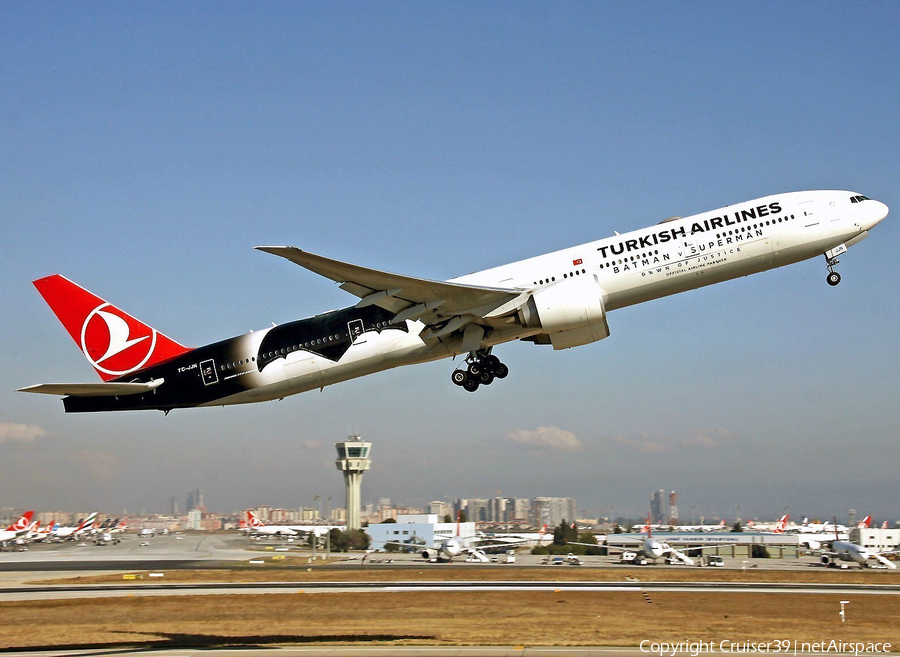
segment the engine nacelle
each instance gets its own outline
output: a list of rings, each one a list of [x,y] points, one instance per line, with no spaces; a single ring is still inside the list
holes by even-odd
[[[427,561],[429,561],[436,556],[431,551],[427,549],[426,549],[421,552],[421,557]]]
[[[831,557],[827,555],[823,555],[820,560],[823,565],[827,566],[832,565],[833,561]]]
[[[519,319],[526,328],[541,328],[543,333],[548,336],[554,349],[564,349],[591,343],[610,336],[605,314],[602,291],[596,278],[590,275],[582,275],[577,277],[569,278],[535,290],[524,305],[519,310]]]

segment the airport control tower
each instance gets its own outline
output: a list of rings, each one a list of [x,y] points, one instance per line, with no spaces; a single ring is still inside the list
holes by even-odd
[[[360,492],[361,482],[363,474],[370,466],[369,452],[372,444],[364,441],[358,436],[350,436],[346,441],[335,443],[338,457],[336,461],[337,468],[343,472],[346,488],[346,530],[361,529],[360,514],[361,503]]]

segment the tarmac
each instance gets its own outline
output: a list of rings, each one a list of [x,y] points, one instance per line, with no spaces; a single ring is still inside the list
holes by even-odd
[[[469,563],[459,558],[448,565],[476,570],[488,568],[510,571],[508,581],[404,582],[403,571],[448,567],[447,563],[426,563],[416,554],[372,553],[363,561],[360,555],[336,555],[345,561],[329,563],[328,570],[346,570],[344,582],[205,584],[126,583],[111,585],[34,585],[34,581],[123,572],[215,568],[280,555],[306,557],[310,568],[317,567],[310,552],[282,540],[252,540],[241,535],[185,533],[147,537],[125,534],[119,544],[97,545],[90,541],[27,545],[27,551],[0,551],[0,600],[19,600],[121,595],[169,595],[233,593],[332,593],[359,590],[374,591],[436,590],[449,591],[500,590],[618,590],[789,593],[822,593],[900,595],[900,585],[817,585],[642,582],[598,582],[597,568],[609,568],[611,581],[620,567],[615,557],[580,557],[584,565],[541,565],[542,557],[518,552],[515,563]],[[136,655],[232,657],[279,653],[304,656],[321,655],[332,657],[550,657],[647,657],[649,653],[633,648],[581,647],[465,646],[406,647],[354,645],[348,646],[271,647],[199,650],[141,649],[40,650],[39,654],[49,657],[60,655]],[[513,571],[520,567],[546,567],[549,580],[555,570],[582,568],[591,572],[592,581],[558,582],[517,582]],[[813,557],[794,559],[726,559],[725,568],[798,571],[818,566]],[[356,572],[376,570],[396,571],[397,578],[388,582],[365,582],[353,576]],[[684,570],[692,566],[659,565],[646,568]],[[11,652],[3,654],[33,656],[35,652]]]

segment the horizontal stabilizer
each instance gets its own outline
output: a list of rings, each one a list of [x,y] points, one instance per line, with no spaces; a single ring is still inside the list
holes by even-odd
[[[38,384],[19,389],[20,392],[26,392],[57,395],[85,397],[101,397],[124,396],[150,392],[156,389],[163,383],[165,379],[157,379],[148,383],[80,383],[58,384]]]

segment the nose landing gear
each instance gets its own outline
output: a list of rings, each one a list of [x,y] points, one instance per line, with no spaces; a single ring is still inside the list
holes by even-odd
[[[826,280],[829,286],[837,286],[841,281],[841,275],[834,270],[834,266],[838,264],[839,260],[835,257],[828,257],[826,254],[826,264],[829,272],[826,278]]]
[[[474,392],[482,385],[490,385],[496,379],[502,379],[509,375],[509,368],[495,356],[490,355],[489,351],[470,352],[466,359],[466,369],[455,369],[451,375],[453,383],[462,387],[469,392]]]

